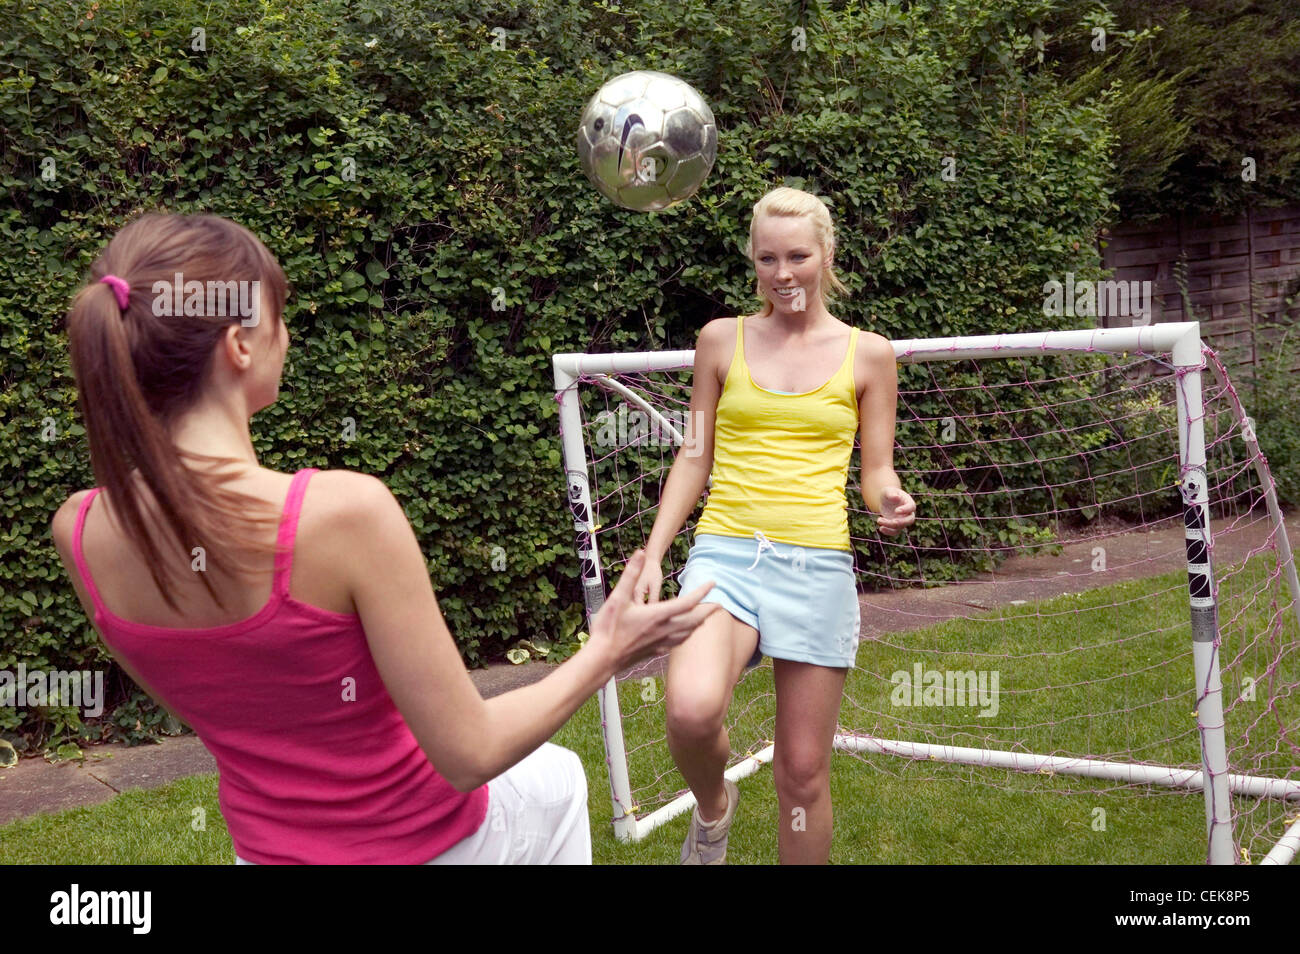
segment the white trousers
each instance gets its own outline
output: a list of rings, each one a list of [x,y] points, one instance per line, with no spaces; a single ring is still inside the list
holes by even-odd
[[[546,865],[591,865],[591,840],[587,806],[588,792],[585,773],[578,755],[549,741],[514,766],[488,782],[489,798],[487,814],[479,829],[425,864]],[[254,864],[237,856],[235,864]]]

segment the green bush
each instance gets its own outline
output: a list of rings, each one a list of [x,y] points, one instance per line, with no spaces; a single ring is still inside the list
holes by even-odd
[[[1265,322],[1256,329],[1262,345],[1257,348],[1257,364],[1243,362],[1230,369],[1234,377],[1234,386],[1252,423],[1260,451],[1266,459],[1275,482],[1279,503],[1284,506],[1300,505],[1300,391],[1296,386],[1296,368],[1300,361],[1300,335],[1294,327]],[[1293,309],[1297,303],[1294,299],[1287,304]],[[1229,353],[1226,363],[1234,357]]]
[[[379,475],[402,502],[424,549],[443,611],[469,665],[480,665],[520,639],[564,639],[580,596],[559,452],[550,358],[557,351],[689,348],[709,317],[754,311],[752,268],[741,254],[753,202],[783,180],[826,196],[840,231],[839,267],[853,295],[835,310],[844,320],[895,339],[1072,326],[1080,321],[1042,316],[1042,283],[1051,276],[1102,277],[1094,237],[1111,210],[1105,109],[1075,102],[1035,57],[1032,28],[1045,14],[1070,12],[1063,0],[965,0],[912,4],[743,4],[720,18],[704,0],[629,5],[444,1],[435,16],[419,6],[313,0],[280,11],[252,1],[139,0],[84,8],[8,3],[0,80],[0,232],[8,251],[0,260],[0,577],[0,667],[91,668],[106,658],[65,577],[48,536],[49,517],[70,492],[93,484],[60,319],[89,264],[116,230],[145,208],[221,214],[252,228],[282,261],[294,289],[286,315],[292,340],[279,402],[252,421],[253,443],[265,467],[343,467]],[[618,210],[590,188],[579,170],[572,139],[583,103],[606,78],[636,68],[662,69],[692,81],[715,110],[720,152],[708,184],[686,205],[654,216]],[[874,552],[895,578],[916,574],[916,561]],[[982,380],[1011,380],[1016,370],[987,365]],[[496,546],[508,555],[504,572],[490,568]],[[1027,524],[1009,535],[1032,539],[1044,532]],[[954,370],[951,384],[973,381],[973,370]],[[137,707],[127,686],[111,702]]]
[[[1179,455],[1176,396],[1170,386],[1147,390],[1117,403],[1115,419],[1110,424],[1115,440],[1108,442],[1105,454],[1101,455],[1097,469],[1103,476],[1098,483],[1098,500],[1114,502],[1107,507],[1109,515],[1142,523],[1181,512],[1183,501],[1174,489],[1179,478]]]
[[[1119,133],[1115,156],[1115,199],[1126,222],[1152,220],[1175,213],[1240,215],[1247,204],[1262,208],[1300,202],[1300,23],[1293,0],[1254,0],[1246,5],[1226,0],[1097,0],[1044,13],[1042,39],[1046,63],[1089,103],[1095,95],[1106,104],[1112,126]]]

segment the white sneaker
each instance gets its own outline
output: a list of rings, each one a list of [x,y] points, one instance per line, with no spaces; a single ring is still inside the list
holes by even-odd
[[[707,823],[701,820],[697,806],[693,810],[690,828],[681,852],[681,865],[721,865],[726,863],[727,835],[737,807],[739,795],[737,784],[724,777],[724,786],[728,799],[727,811],[720,819]]]

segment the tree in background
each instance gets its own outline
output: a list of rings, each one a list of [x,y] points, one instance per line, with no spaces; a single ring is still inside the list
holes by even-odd
[[[1244,5],[1236,0],[1105,0],[1081,16],[1056,14],[1042,27],[1045,62],[1069,84],[1079,102],[1105,101],[1116,138],[1114,161],[1115,199],[1122,220],[1140,221],[1174,213],[1238,213],[1248,204],[1268,206],[1300,201],[1300,21],[1291,0],[1259,0]],[[1245,159],[1253,160],[1254,179],[1242,179]]]

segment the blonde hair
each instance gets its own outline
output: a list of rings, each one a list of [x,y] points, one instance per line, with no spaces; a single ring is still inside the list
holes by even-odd
[[[748,239],[743,253],[753,262],[758,222],[764,216],[806,217],[811,223],[815,240],[819,245],[825,262],[823,278],[819,284],[819,294],[823,307],[829,311],[831,302],[840,294],[848,294],[848,289],[838,277],[830,263],[836,246],[834,225],[826,205],[819,197],[802,190],[782,186],[769,191],[754,205]],[[761,284],[755,278],[755,293],[764,303],[757,317],[765,317],[773,311],[773,305],[762,293]]]

